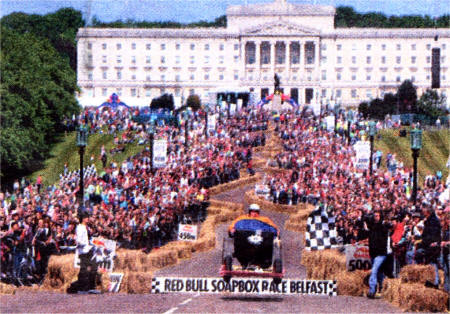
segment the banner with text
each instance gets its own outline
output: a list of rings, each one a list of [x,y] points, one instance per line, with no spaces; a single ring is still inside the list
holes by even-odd
[[[179,224],[178,233],[178,240],[189,241],[193,241],[197,240],[197,227],[196,225],[186,224]]]
[[[223,293],[246,294],[271,295],[312,295],[333,296],[337,296],[337,285],[336,281],[330,280],[314,280],[292,279],[284,279],[280,284],[275,284],[271,278],[232,278],[228,284],[221,278],[214,278],[208,277],[204,278],[168,277],[157,277],[152,279],[152,288],[151,293]]]
[[[153,166],[157,168],[162,168],[166,166],[167,160],[167,140],[155,140],[153,146]]]
[[[345,247],[346,263],[346,267],[348,271],[361,270],[370,270],[372,266],[370,257],[369,252],[369,247],[365,245],[347,244]]]
[[[356,168],[361,169],[369,169],[370,155],[370,142],[368,141],[358,141],[354,144],[354,148],[356,153],[356,162],[355,164]]]
[[[330,115],[330,116],[325,117],[326,126],[328,131],[334,131],[335,127],[335,117],[334,115]]]
[[[92,249],[99,269],[104,269],[108,271],[108,272],[112,272],[114,267],[114,258],[116,254],[116,241],[111,240],[97,237],[92,239],[92,244],[93,248]],[[78,255],[78,251],[76,249],[74,259],[74,268],[80,268],[80,260]]]

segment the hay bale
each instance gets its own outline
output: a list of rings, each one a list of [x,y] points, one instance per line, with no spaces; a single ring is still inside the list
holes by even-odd
[[[99,282],[97,282],[97,289],[104,293],[109,291],[109,288],[111,283],[109,275],[109,273],[105,271],[101,272],[100,271]]]
[[[152,272],[125,272],[123,280],[121,285],[120,292],[124,292],[132,294],[143,294],[151,292],[152,278]]]
[[[15,294],[17,289],[14,285],[10,284],[1,283],[0,281],[0,294],[7,294],[11,295]]]
[[[368,275],[368,272],[360,270],[356,270],[358,271],[350,272],[346,271],[342,271],[336,274],[337,285],[337,289],[338,295],[360,296],[364,296],[368,291],[368,287],[365,286],[363,282],[364,278]]]
[[[342,271],[346,271],[345,260],[345,256],[336,250],[309,251],[303,250],[301,258],[301,262],[307,269],[307,277],[310,279],[316,279],[323,280],[336,279],[336,275]]]
[[[406,265],[400,270],[399,277],[403,283],[420,283],[424,284],[427,280],[434,281],[434,270],[433,266],[429,265]]]
[[[74,254],[69,254],[65,255],[53,255],[50,257],[46,275],[42,287],[43,289],[55,291],[64,291],[77,277],[79,271],[80,270],[74,267]]]

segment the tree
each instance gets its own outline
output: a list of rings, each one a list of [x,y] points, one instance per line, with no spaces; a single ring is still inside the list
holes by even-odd
[[[417,114],[423,114],[435,119],[440,116],[445,115],[446,96],[442,94],[440,96],[436,90],[429,89],[424,92],[420,98],[417,103]]]
[[[21,34],[3,26],[1,32],[0,68],[2,75],[1,93],[2,97],[2,109],[0,114],[1,124],[0,142],[1,168],[3,176],[17,176],[17,171],[25,171],[30,168],[34,160],[44,158],[48,152],[49,146],[56,137],[56,127],[65,117],[79,112],[79,106],[74,96],[76,89],[76,74],[70,67],[66,59],[62,58],[47,39],[38,38],[31,33]]]
[[[194,112],[200,109],[201,107],[201,101],[198,95],[190,95],[187,99],[187,106],[191,108]]]
[[[399,87],[397,93],[400,108],[400,113],[410,113],[415,112],[415,108],[417,99],[417,93],[416,88],[410,80],[405,80]]]
[[[164,94],[159,97],[152,100],[151,105],[150,104],[151,109],[167,109],[171,111],[174,109],[174,103],[173,96],[168,94]]]
[[[383,98],[383,102],[385,103],[386,108],[389,108],[388,113],[389,114],[393,114],[397,113],[398,109],[398,101],[397,96],[391,93],[386,93]]]
[[[358,107],[358,111],[362,114],[365,119],[368,117],[369,111],[369,104],[366,102],[361,102]]]

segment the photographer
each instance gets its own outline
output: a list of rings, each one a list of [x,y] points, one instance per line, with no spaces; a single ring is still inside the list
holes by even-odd
[[[389,232],[391,226],[383,221],[383,216],[381,211],[374,211],[373,217],[369,217],[365,222],[366,231],[368,231],[369,247],[369,252],[372,263],[372,268],[369,280],[369,292],[367,297],[374,300],[377,290],[377,283],[378,285],[378,291],[381,291],[384,278],[384,274],[381,268],[385,262],[388,255],[392,253]]]

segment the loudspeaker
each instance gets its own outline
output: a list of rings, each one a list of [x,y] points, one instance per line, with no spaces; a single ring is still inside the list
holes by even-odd
[[[433,48],[432,51],[432,68],[431,66],[432,74],[432,79],[431,88],[440,88],[440,48]]]

